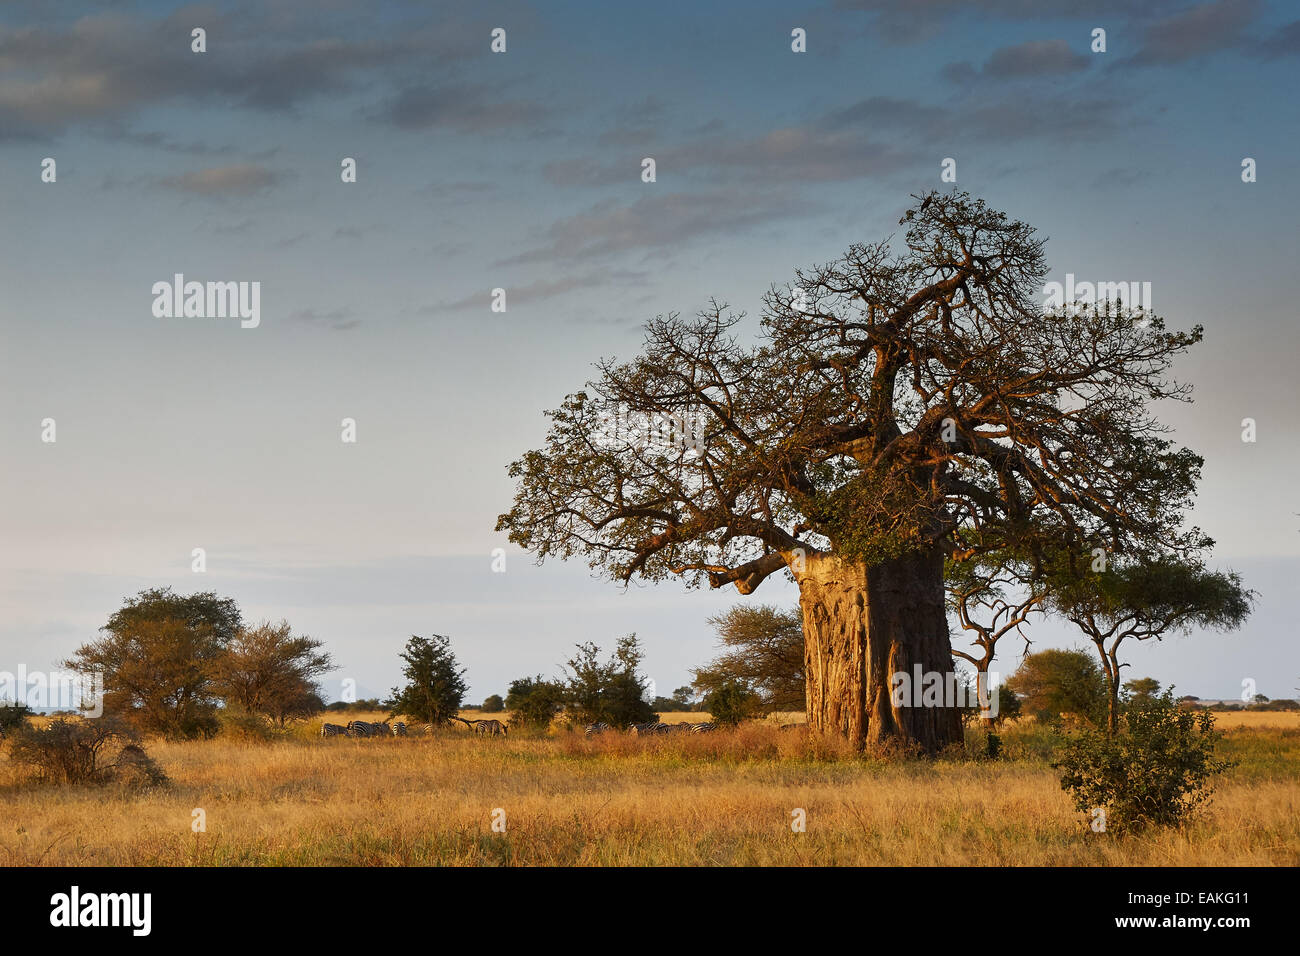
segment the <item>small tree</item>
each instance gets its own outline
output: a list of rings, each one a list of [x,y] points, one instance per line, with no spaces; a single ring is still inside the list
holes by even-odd
[[[706,666],[694,671],[694,687],[704,695],[738,682],[759,696],[769,710],[804,710],[806,702],[805,661],[805,644],[801,616],[797,608],[785,610],[769,605],[751,606],[738,604],[723,614],[709,618],[709,624],[716,630],[723,652]]]
[[[1096,662],[1085,651],[1049,649],[1027,656],[1006,684],[1019,699],[1024,711],[1045,722],[1054,722],[1063,714],[1075,715],[1095,724],[1104,720],[1106,695],[1104,680]]]
[[[487,697],[482,704],[481,710],[486,713],[501,713],[505,708],[504,701],[501,695],[494,694]]]
[[[536,729],[546,729],[564,706],[564,690],[558,683],[539,676],[520,678],[510,683],[504,706],[512,712],[511,724]]]
[[[678,709],[685,711],[691,710],[695,708],[697,695],[694,689],[689,686],[683,686],[674,690],[672,694],[672,699]]]
[[[1131,679],[1123,684],[1126,700],[1131,704],[1143,702],[1152,698],[1160,691],[1160,682],[1153,678],[1148,677]]]
[[[735,726],[743,720],[764,715],[763,699],[742,681],[733,679],[715,687],[704,697],[704,705],[714,722],[728,726]]]
[[[429,639],[412,635],[400,657],[404,661],[403,674],[408,683],[402,689],[394,688],[388,704],[392,715],[404,715],[436,725],[449,722],[461,708],[467,688],[464,678],[465,668],[459,666],[451,647],[449,637],[433,634]]]
[[[1123,732],[1118,734],[1091,730],[1069,737],[1052,766],[1062,771],[1061,787],[1072,794],[1076,808],[1087,813],[1103,807],[1107,829],[1119,832],[1138,830],[1151,826],[1174,827],[1185,821],[1212,793],[1210,778],[1231,767],[1230,763],[1213,755],[1220,736],[1213,728],[1213,719],[1207,711],[1181,711],[1169,692],[1136,701],[1122,714]]]
[[[1197,561],[1172,554],[1150,559],[1110,564],[1105,571],[1077,576],[1054,583],[1050,599],[1052,607],[1070,620],[1086,634],[1096,647],[1106,680],[1109,733],[1117,733],[1120,708],[1120,648],[1125,640],[1159,640],[1167,633],[1186,633],[1195,627],[1229,631],[1241,626],[1251,611],[1255,593],[1244,588],[1239,574],[1232,572],[1211,572],[1201,567]]]
[[[619,727],[653,720],[655,712],[645,697],[647,682],[638,672],[643,657],[636,636],[632,634],[620,639],[614,651],[606,662],[599,661],[599,649],[593,642],[579,644],[574,657],[567,662],[568,673],[564,681],[564,700],[566,708],[574,721],[580,723],[600,722]]]
[[[946,604],[964,632],[971,637],[972,652],[953,648],[952,655],[970,663],[977,671],[977,683],[988,673],[995,656],[998,642],[1013,631],[1024,640],[1024,654],[1028,653],[1030,642],[1021,629],[1032,612],[1040,612],[1047,597],[1046,587],[1032,561],[1005,551],[977,555],[965,561],[947,560],[945,567]],[[990,686],[985,676],[983,686]]]
[[[265,622],[255,628],[239,630],[216,666],[216,686],[228,705],[235,705],[249,713],[268,717],[283,726],[289,718],[312,716],[324,707],[316,678],[334,668],[330,655],[321,651],[322,642],[306,636],[293,636],[287,620],[275,625]]]
[[[144,591],[126,601],[101,630],[103,637],[83,645],[62,665],[84,675],[101,675],[103,682],[105,711],[123,716],[143,732],[178,737],[208,736],[216,732],[216,665],[243,624],[235,601],[206,592],[182,597],[165,588]]]

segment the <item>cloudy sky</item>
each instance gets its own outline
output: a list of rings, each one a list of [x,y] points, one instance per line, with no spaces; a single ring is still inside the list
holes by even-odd
[[[1300,22],[1286,4],[1035,0],[676,3],[420,3],[283,0],[244,4],[10,2],[0,8],[0,671],[48,668],[90,637],[127,594],[162,584],[235,596],[248,619],[283,618],[327,643],[341,666],[325,689],[352,677],[366,696],[386,692],[398,679],[397,652],[410,634],[450,634],[478,700],[523,674],[554,673],[575,642],[639,634],[660,693],[681,685],[713,649],[707,617],[742,599],[793,604],[795,589],[773,578],[752,598],[666,586],[624,588],[592,578],[582,564],[536,566],[492,530],[513,494],[505,465],[545,436],[543,412],[586,381],[600,356],[632,357],[650,316],[698,310],[713,295],[756,317],[762,292],[803,267],[892,234],[910,193],[939,187],[942,160],[955,159],[958,185],[1045,233],[1054,279],[1151,282],[1155,309],[1177,328],[1203,322],[1207,339],[1176,368],[1196,389],[1196,404],[1160,413],[1207,461],[1196,522],[1217,539],[1216,566],[1239,568],[1261,597],[1254,619],[1235,635],[1197,634],[1130,651],[1134,675],[1151,674],[1201,697],[1236,696],[1248,677],[1268,696],[1294,696],[1300,674],[1291,603],[1300,566],[1295,276]],[[151,287],[178,272],[195,281],[260,281],[262,320],[155,318]],[[1077,644],[1067,630],[1045,623],[1032,632],[1044,647]],[[340,441],[342,418],[357,420],[357,443]],[[506,546],[507,572],[493,573],[491,550]],[[357,160],[357,182],[341,182],[342,158]],[[192,549],[206,549],[207,573],[191,572]],[[807,53],[791,52],[792,29],[807,31]],[[641,181],[642,158],[656,159],[657,182]],[[490,311],[495,287],[507,289],[507,312]],[[1257,420],[1258,441],[1240,440],[1245,417]],[[206,30],[206,53],[191,52],[193,28]],[[489,50],[496,27],[506,30],[506,53]],[[1257,182],[1242,182],[1243,159],[1255,159]],[[57,181],[41,182],[45,158],[56,160]],[[41,441],[45,418],[55,419],[57,442]],[[1106,30],[1106,52],[1092,52],[1095,28]]]

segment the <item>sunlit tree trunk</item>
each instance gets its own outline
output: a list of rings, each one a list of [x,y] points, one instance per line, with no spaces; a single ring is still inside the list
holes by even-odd
[[[806,645],[807,715],[812,732],[844,737],[859,748],[889,744],[915,745],[932,754],[961,739],[960,715],[954,701],[946,695],[938,706],[917,706],[910,691],[900,703],[893,695],[893,674],[906,674],[909,689],[914,685],[918,663],[922,674],[935,674],[947,687],[953,669],[944,603],[941,555],[913,554],[870,566],[833,557],[810,558],[804,571],[798,573]]]

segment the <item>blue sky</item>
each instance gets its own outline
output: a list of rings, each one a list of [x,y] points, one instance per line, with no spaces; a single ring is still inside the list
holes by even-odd
[[[46,668],[89,638],[128,593],[159,585],[233,595],[249,619],[282,618],[326,642],[341,665],[326,688],[349,676],[370,694],[396,683],[398,650],[410,634],[451,634],[477,699],[528,673],[554,673],[575,642],[640,634],[657,687],[670,691],[713,651],[707,617],[742,599],[793,604],[794,588],[773,578],[752,598],[667,585],[623,590],[572,564],[539,567],[510,547],[506,574],[491,572],[495,519],[512,498],[505,465],[544,438],[545,410],[589,379],[596,358],[635,354],[646,318],[699,309],[713,295],[757,317],[762,292],[802,267],[891,234],[910,193],[938,187],[942,159],[956,159],[958,185],[1046,234],[1053,278],[1152,282],[1155,309],[1177,328],[1204,323],[1207,339],[1177,366],[1197,403],[1160,412],[1207,461],[1195,522],[1217,539],[1216,565],[1238,567],[1261,596],[1254,618],[1236,635],[1197,634],[1130,651],[1134,674],[1150,674],[1203,697],[1234,696],[1248,677],[1268,696],[1294,696],[1300,669],[1289,604],[1300,562],[1295,306],[1299,21],[1287,5],[1231,0],[1210,3],[904,2],[656,4],[292,2],[249,4],[6,4],[0,11],[0,412],[0,669]],[[192,279],[261,281],[261,326],[242,330],[236,320],[154,318],[150,286],[180,271]],[[1032,632],[1042,647],[1078,643],[1069,631],[1046,622]],[[358,443],[340,442],[341,418],[357,419]],[[358,160],[357,183],[339,181],[342,157]],[[489,52],[492,28],[507,30],[507,53]],[[190,573],[194,547],[207,549],[207,574]],[[494,287],[507,289],[508,312],[489,311]],[[207,53],[190,52],[192,28],[207,30]],[[807,53],[790,51],[792,28],[807,30]],[[1258,182],[1241,182],[1242,158],[1257,160]],[[56,419],[58,442],[40,442],[40,422]],[[1257,419],[1258,442],[1240,441],[1244,417]],[[657,182],[640,181],[642,158],[656,158]],[[57,160],[57,183],[40,181],[43,158]],[[1095,27],[1106,29],[1107,52],[1090,51]]]

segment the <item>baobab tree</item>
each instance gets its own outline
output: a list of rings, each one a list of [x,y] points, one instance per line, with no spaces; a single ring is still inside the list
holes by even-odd
[[[674,578],[751,594],[772,574],[789,573],[798,584],[805,643],[808,719],[813,731],[844,736],[857,745],[902,742],[932,753],[961,738],[956,706],[915,706],[890,694],[894,674],[950,674],[953,665],[945,609],[944,564],[1007,548],[1024,551],[1137,553],[1160,544],[1173,550],[1201,546],[1199,534],[1181,531],[1181,517],[1194,492],[1202,459],[1165,439],[1147,404],[1159,399],[1189,400],[1187,387],[1165,378],[1172,358],[1201,338],[1201,330],[1167,332],[1162,319],[1120,308],[1043,312],[1044,245],[1031,228],[963,194],[930,193],[904,214],[905,239],[896,253],[888,240],[852,246],[842,258],[795,274],[795,282],[766,293],[760,341],[746,346],[736,338],[741,317],[716,301],[692,319],[673,314],[649,321],[643,351],[629,362],[600,361],[597,378],[552,411],[545,447],[528,452],[509,467],[518,485],[513,506],[496,527],[539,558],[585,556],[593,570],[622,582]]]

